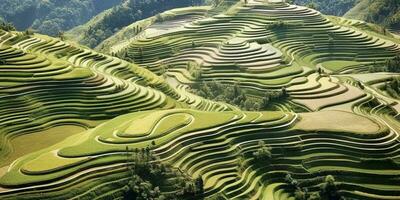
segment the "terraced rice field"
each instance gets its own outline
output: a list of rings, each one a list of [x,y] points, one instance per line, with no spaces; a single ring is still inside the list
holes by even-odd
[[[107,184],[99,180],[109,180],[109,184],[127,180],[127,149],[150,147],[152,152],[164,162],[194,178],[201,177],[204,182],[204,194],[208,198],[218,195],[224,199],[254,199],[277,200],[295,199],[294,191],[284,179],[288,173],[311,193],[318,193],[326,175],[334,175],[340,196],[350,199],[400,199],[400,100],[389,96],[380,88],[397,73],[365,73],[374,62],[392,58],[400,53],[400,44],[396,39],[362,30],[363,23],[356,21],[335,21],[312,9],[276,1],[249,0],[247,4],[233,1],[233,6],[225,12],[209,8],[206,15],[165,21],[149,26],[148,33],[123,41],[110,48],[113,54],[133,61],[133,63],[49,37],[37,34],[29,37],[18,32],[0,32],[0,78],[0,111],[3,115],[0,124],[1,149],[0,170],[0,199],[28,199],[32,197],[54,199],[90,199],[95,190]],[[260,94],[285,87],[289,97],[288,101],[275,102],[275,110],[249,112],[226,103],[209,100],[190,93],[193,84],[213,81],[226,84],[237,84],[251,93]],[[18,145],[12,143],[30,134],[48,130],[60,126],[80,126],[84,131],[71,133],[39,150],[19,154],[19,159],[11,158]],[[260,140],[271,147],[272,158],[267,164],[256,160],[253,155],[259,147]],[[188,63],[195,63],[201,68],[201,77],[193,77],[187,68]],[[98,199],[115,198],[108,193],[101,194]],[[173,194],[179,191],[169,190],[165,194]],[[124,189],[114,188],[114,193]],[[304,112],[296,112],[300,107]]]

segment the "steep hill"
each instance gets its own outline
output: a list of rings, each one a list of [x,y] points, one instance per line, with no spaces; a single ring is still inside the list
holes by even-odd
[[[400,30],[400,1],[394,0],[361,0],[356,6],[347,12],[344,16],[348,18],[356,19],[365,21],[377,24],[379,24],[388,28],[391,28],[397,31]]]
[[[45,1],[41,0],[2,0],[0,6],[0,17],[7,21],[12,23],[20,30],[24,30],[31,27],[41,33],[45,34],[56,35],[58,32],[67,30],[78,25],[85,23],[98,13],[115,5],[120,3],[122,0],[109,0],[105,1],[101,0],[73,0],[69,1],[49,0]]]
[[[155,15],[162,12],[175,8],[184,7],[195,5],[203,4],[204,0],[172,0],[170,1],[164,0],[142,1],[132,0],[128,0],[109,10],[105,11],[92,19],[92,20],[85,24],[68,31],[67,35],[72,39],[82,44],[93,48],[126,26],[135,22]]]

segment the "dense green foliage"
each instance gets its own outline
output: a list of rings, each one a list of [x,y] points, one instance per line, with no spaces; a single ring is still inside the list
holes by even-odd
[[[15,31],[15,27],[12,23],[0,22],[0,29],[6,31]]]
[[[272,153],[271,152],[272,148],[266,145],[264,141],[259,141],[259,149],[258,147],[257,151],[253,152],[254,159],[258,162],[264,163],[269,161],[272,157]]]
[[[293,3],[299,5],[307,6],[320,11],[321,13],[331,15],[341,16],[344,14],[353,7],[356,1],[357,0],[292,0]]]
[[[198,95],[215,101],[220,101],[235,105],[244,110],[252,111],[256,111],[265,110],[272,102],[277,101],[281,101],[285,100],[288,96],[285,89],[277,90],[273,90],[266,92],[262,95],[252,96],[254,95],[249,95],[247,91],[240,86],[240,83],[231,84],[224,84],[214,80],[210,82],[203,82],[199,84],[194,84],[192,92]]]
[[[347,17],[367,21],[373,23],[379,24],[388,27],[398,29],[400,28],[400,1],[396,0],[361,0],[358,4],[345,15]]]
[[[55,35],[60,31],[67,30],[77,25],[84,23],[98,13],[122,1],[120,0],[109,0],[105,1],[97,0],[71,0],[67,1],[61,0],[49,0],[45,1],[39,0],[3,0],[0,5],[0,17],[7,21],[12,22],[20,31],[31,27],[39,32],[46,34]]]
[[[171,166],[164,164],[159,161],[157,157],[153,155],[149,148],[130,150],[127,146],[127,165],[131,174],[128,184],[123,188],[124,192],[124,199],[131,199],[144,200],[151,199],[156,200],[175,199],[177,200],[202,199],[203,193],[203,182],[201,178],[193,180],[188,176],[175,169]],[[172,195],[165,195],[163,189],[167,187],[169,192],[171,189],[177,192]],[[172,182],[168,182],[168,178],[172,174],[176,184],[169,186]]]
[[[111,36],[115,33],[122,28],[139,20],[147,18],[155,15],[164,11],[176,8],[202,4],[205,1],[201,0],[173,0],[169,1],[163,0],[128,0],[123,3],[115,7],[110,11],[106,11],[107,13],[99,14],[103,17],[95,23],[89,24],[87,29],[83,33],[84,35],[83,40],[78,42],[91,47],[95,47],[104,40]]]
[[[380,63],[374,62],[372,66],[369,68],[369,72],[387,72],[400,73],[400,57],[399,55],[393,58],[394,59],[389,59],[382,63]]]
[[[393,78],[391,81],[385,84],[385,88],[384,88],[389,95],[395,98],[400,99],[400,78]]]
[[[294,191],[294,196],[295,200],[343,200],[343,197],[341,197],[338,191],[338,185],[335,181],[335,179],[332,175],[328,175],[322,180],[322,184],[320,184],[320,186],[319,191],[315,192],[310,192],[305,188],[304,188],[300,186],[304,185],[304,181],[300,181],[293,178],[291,174],[287,174],[285,178],[285,182],[288,187],[288,189]]]

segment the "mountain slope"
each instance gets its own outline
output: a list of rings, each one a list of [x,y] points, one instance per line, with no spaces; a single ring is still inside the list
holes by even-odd
[[[311,0],[293,0],[292,3],[295,4],[305,6],[309,6],[311,5],[322,13],[328,15],[342,16],[343,15],[352,8],[353,8],[357,1],[358,0],[317,0],[319,1]]]
[[[70,35],[70,38],[82,44],[93,48],[106,39],[111,36],[124,27],[136,21],[144,19],[173,8],[186,7],[192,5],[202,4],[204,0],[176,0],[168,1],[164,0],[144,1],[128,0],[117,6],[100,14],[86,24],[77,27],[69,31],[66,35]]]
[[[127,113],[146,110],[180,108],[190,108],[204,110],[230,110],[234,107],[221,103],[213,102],[188,93],[184,90],[177,90],[173,88],[162,78],[144,69],[120,59],[102,54],[67,43],[55,38],[37,34],[33,35],[27,35],[23,33],[0,31],[0,67],[1,73],[0,78],[1,112],[4,118],[0,122],[1,136],[1,167],[15,149],[9,141],[20,135],[38,132],[49,129],[55,126],[70,124],[86,128],[105,120]]]
[[[362,0],[353,8],[347,12],[344,16],[348,18],[356,19],[382,25],[383,26],[397,30],[400,30],[400,2],[395,0],[374,0],[376,1],[368,0]]]
[[[113,6],[120,3],[122,0],[109,0],[105,1],[99,0],[76,0],[66,1],[50,0],[46,1],[38,0],[2,0],[0,7],[0,17],[9,22],[11,22],[20,30],[24,30],[30,27],[44,34],[56,35],[58,32],[67,30],[71,28],[84,23],[100,12]]]

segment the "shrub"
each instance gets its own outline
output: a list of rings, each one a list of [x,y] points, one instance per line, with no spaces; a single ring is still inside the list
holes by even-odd
[[[268,161],[272,158],[271,147],[267,146],[264,141],[259,141],[259,147],[256,152],[253,153],[254,159],[257,161]]]
[[[281,20],[278,20],[266,25],[266,29],[283,29],[287,28],[289,24],[288,23]]]

